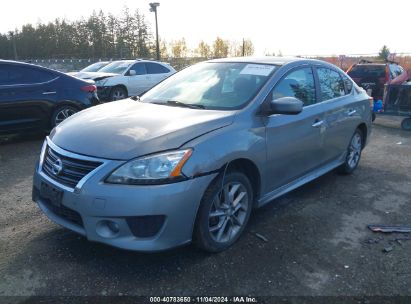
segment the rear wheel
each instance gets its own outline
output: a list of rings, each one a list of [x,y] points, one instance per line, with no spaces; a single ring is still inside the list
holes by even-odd
[[[357,167],[359,163],[363,146],[363,134],[361,130],[357,128],[352,137],[347,150],[347,155],[345,161],[339,168],[339,172],[345,174],[351,174]]]
[[[407,131],[411,131],[411,118],[406,118],[402,120],[401,125],[402,129]]]
[[[112,89],[110,93],[110,100],[113,101],[124,99],[128,97],[127,90],[123,87],[117,86]]]
[[[52,128],[58,125],[62,122],[67,118],[78,112],[78,109],[72,106],[66,105],[65,105],[57,108],[53,113],[51,120],[51,124]]]
[[[205,193],[201,202],[197,216],[194,234],[194,241],[199,248],[210,252],[219,252],[224,250],[231,246],[241,235],[249,219],[251,213],[253,201],[253,192],[252,187],[246,175],[240,172],[234,171],[226,173],[223,182],[220,177],[213,181]]]

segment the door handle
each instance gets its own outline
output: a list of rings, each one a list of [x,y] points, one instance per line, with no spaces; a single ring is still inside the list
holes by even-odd
[[[349,110],[347,113],[348,116],[351,116],[355,114],[356,112],[356,110]]]
[[[41,94],[46,95],[56,94],[56,91],[46,91]]]
[[[324,123],[324,121],[322,120],[316,120],[312,126],[313,127],[317,128],[323,125]]]

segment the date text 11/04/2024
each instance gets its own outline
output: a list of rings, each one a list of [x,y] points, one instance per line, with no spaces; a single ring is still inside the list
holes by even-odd
[[[223,297],[209,296],[211,297],[203,296],[197,297],[150,297],[150,302],[153,303],[258,303],[258,301],[255,297],[241,296],[228,297],[222,296]]]

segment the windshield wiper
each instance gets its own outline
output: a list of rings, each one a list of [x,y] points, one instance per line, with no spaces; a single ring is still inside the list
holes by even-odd
[[[204,109],[207,108],[203,105],[197,104],[190,104],[177,101],[173,100],[168,100],[167,103],[169,105],[184,107],[195,109]]]

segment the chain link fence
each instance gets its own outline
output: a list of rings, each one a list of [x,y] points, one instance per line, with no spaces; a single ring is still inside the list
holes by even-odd
[[[26,62],[27,62],[60,71],[65,72],[69,72],[78,71],[93,63],[101,61],[110,61],[121,60],[114,58],[101,58],[93,59],[90,58],[86,59],[36,59],[20,60]],[[377,56],[301,56],[305,57],[322,60],[333,64],[345,70],[347,70],[352,64],[357,63],[362,59],[373,61],[377,60]],[[170,64],[178,71],[186,67],[199,62],[213,58],[195,57],[188,57],[186,58],[163,58],[162,61]],[[407,70],[411,70],[411,54],[406,53],[395,57],[394,61],[397,62]]]
[[[20,61],[38,65],[63,72],[71,72],[78,71],[94,63],[101,61],[111,61],[120,60],[122,59],[104,58],[97,59],[34,59],[22,60]],[[162,59],[163,62],[167,62],[171,65],[178,71],[186,67],[202,61],[208,60],[210,58],[196,57],[190,58],[166,58]]]

